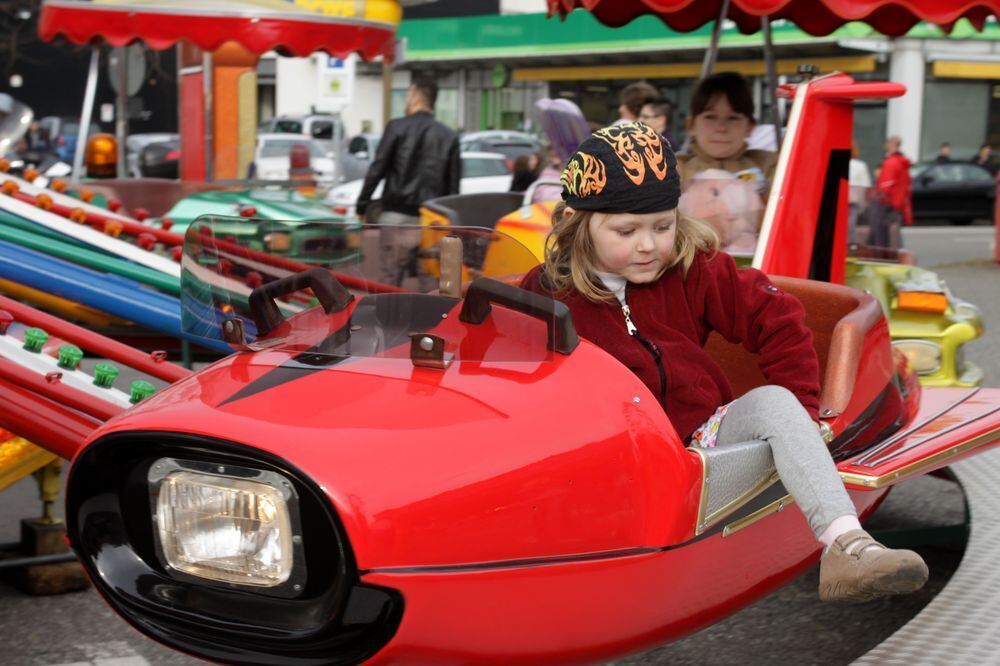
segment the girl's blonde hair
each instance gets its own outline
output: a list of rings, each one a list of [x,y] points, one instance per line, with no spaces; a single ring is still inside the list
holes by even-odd
[[[572,210],[568,215],[566,202],[559,202],[552,213],[552,228],[546,239],[544,272],[555,294],[575,289],[592,301],[602,302],[614,299],[614,294],[605,287],[596,274],[597,266],[595,250],[589,227],[593,211]],[[716,251],[719,242],[716,234],[710,227],[678,212],[673,261],[664,268],[664,272],[680,263],[684,277],[699,251]]]

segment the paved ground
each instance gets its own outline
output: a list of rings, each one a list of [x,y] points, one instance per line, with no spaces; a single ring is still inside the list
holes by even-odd
[[[961,549],[920,548],[932,571],[931,583],[919,594],[857,606],[839,606],[820,603],[816,596],[818,575],[815,568],[784,588],[730,618],[696,634],[658,650],[620,660],[616,664],[716,665],[721,664],[769,665],[781,658],[795,664],[846,665],[895,631],[924,606],[946,582],[961,560]],[[46,598],[25,597],[0,581],[0,630],[3,636],[0,663],[28,666],[129,666],[189,664],[201,663],[155,644],[128,627],[91,591]],[[992,256],[992,227],[946,228],[923,227],[905,230],[906,245],[917,253],[921,265],[935,267],[957,294],[983,308],[988,335],[970,346],[967,355],[986,369],[988,386],[1000,386],[1000,267],[987,260]],[[949,482],[934,478],[924,478],[906,483],[894,491],[869,524],[874,528],[946,525],[961,519],[963,502],[960,490]],[[0,543],[17,539],[17,519],[38,514],[34,484],[29,479],[0,494]]]

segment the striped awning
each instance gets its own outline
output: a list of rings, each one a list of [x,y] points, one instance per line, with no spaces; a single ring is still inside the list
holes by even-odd
[[[214,51],[227,42],[236,42],[257,55],[274,49],[286,55],[303,56],[319,51],[341,58],[355,52],[369,60],[381,55],[391,59],[394,49],[396,29],[402,17],[401,1],[397,0],[44,0],[39,23],[39,37],[46,42],[61,36],[76,44],[101,42],[120,47],[140,40],[154,50],[162,50],[184,40],[206,51]]]
[[[901,36],[920,21],[932,23],[949,31],[956,21],[964,17],[981,31],[988,17],[1000,15],[1000,0],[967,0],[963,2],[935,0],[730,0],[726,18],[734,22],[742,33],[750,34],[760,30],[762,16],[772,20],[785,19],[793,22],[802,30],[816,36],[827,35],[845,23],[856,21],[867,23],[884,35]],[[577,8],[589,10],[602,22],[610,26],[621,26],[642,15],[656,15],[674,31],[688,32],[718,19],[723,0],[548,0],[550,14],[564,15]]]

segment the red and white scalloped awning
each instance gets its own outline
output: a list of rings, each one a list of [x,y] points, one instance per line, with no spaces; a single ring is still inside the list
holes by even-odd
[[[923,21],[941,26],[948,31],[959,18],[966,18],[980,31],[990,15],[1000,15],[1000,0],[731,0],[726,17],[735,23],[741,32],[749,34],[760,30],[760,17],[790,20],[805,32],[818,36],[827,35],[846,22],[863,21],[887,36],[901,36],[917,23]],[[565,14],[577,8],[589,9],[602,23],[612,26],[621,26],[641,15],[649,14],[659,16],[672,30],[687,32],[718,19],[723,0],[548,0],[550,14]]]
[[[381,55],[392,58],[396,29],[402,16],[399,0],[214,0],[44,0],[39,25],[39,37],[46,41],[62,36],[77,45],[102,41],[116,47],[139,41],[158,51],[186,40],[205,51],[215,51],[224,43],[234,41],[258,55],[275,49],[285,55],[304,56],[320,50],[338,58],[354,52],[369,60]]]

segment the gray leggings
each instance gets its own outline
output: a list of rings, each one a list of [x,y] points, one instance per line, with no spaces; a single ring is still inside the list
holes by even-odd
[[[835,518],[847,515],[856,516],[856,510],[848,495],[827,448],[813,420],[791,392],[781,386],[769,385],[751,390],[731,404],[720,424],[716,442],[717,446],[757,440],[765,441],[770,445],[776,468],[782,483],[805,515],[812,530],[818,538]]]

